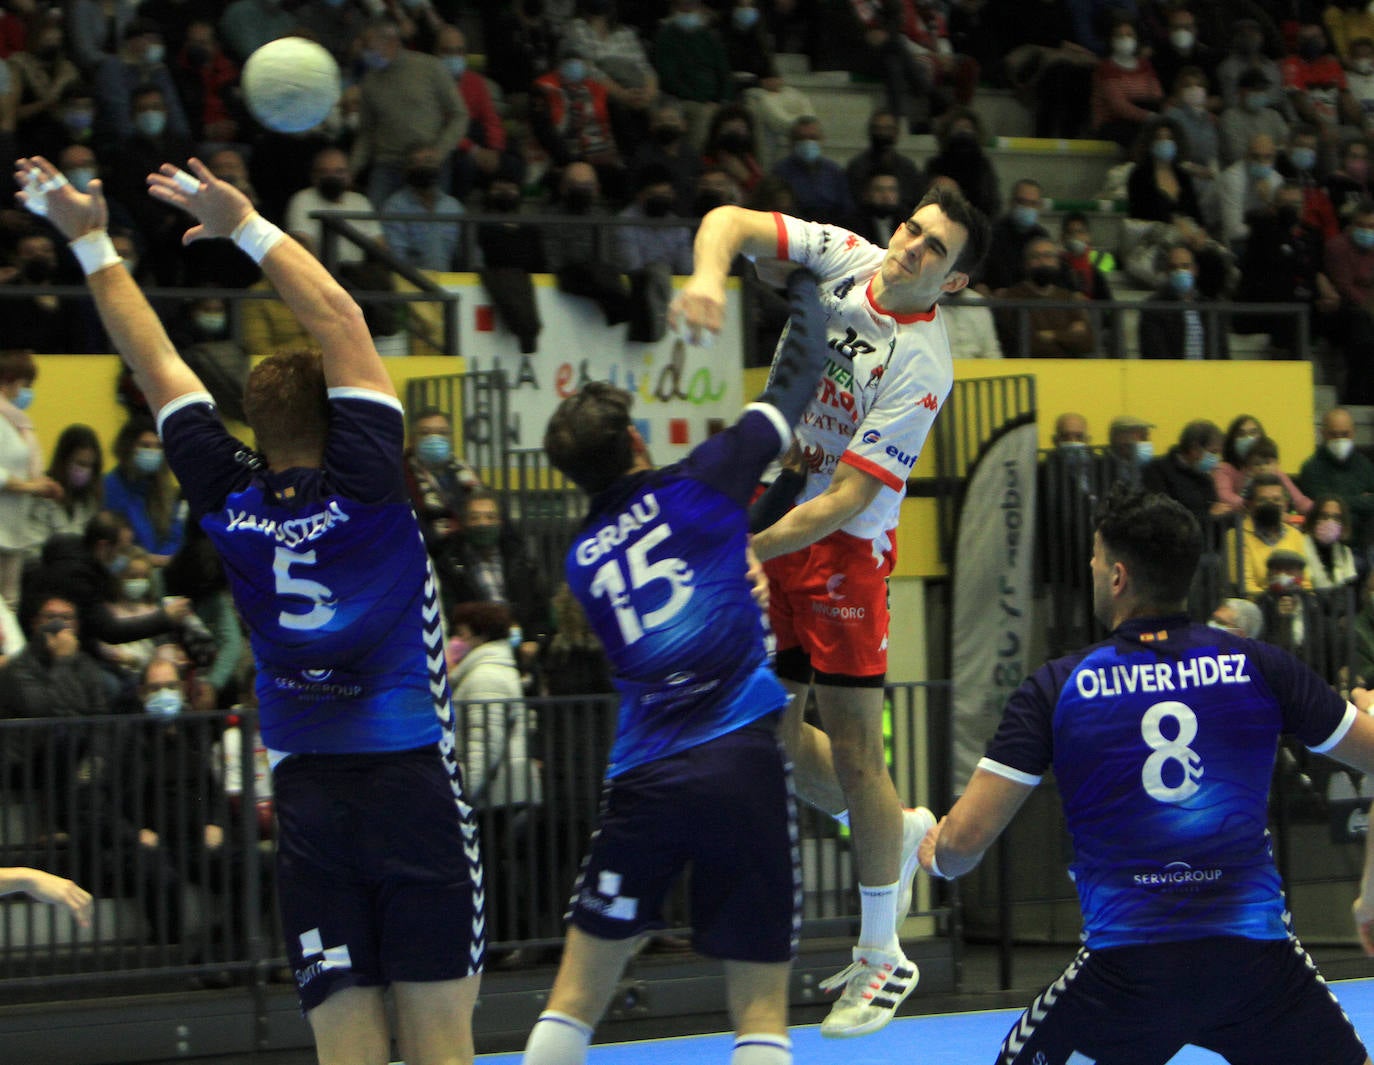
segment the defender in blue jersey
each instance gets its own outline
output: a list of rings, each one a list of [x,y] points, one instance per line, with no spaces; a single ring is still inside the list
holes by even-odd
[[[482,873],[475,825],[456,766],[436,588],[403,478],[402,410],[357,306],[310,253],[257,215],[247,198],[192,159],[190,175],[169,165],[148,179],[154,197],[187,210],[199,221],[184,240],[229,236],[261,265],[278,293],[322,350],[270,356],[250,373],[244,402],[258,452],[227,434],[202,383],[178,356],[151,308],[109,244],[99,183],[79,194],[43,159],[16,164],[26,206],[49,217],[71,240],[106,328],[156,413],[159,433],[193,514],[217,547],[254,650],[261,731],[272,760],[279,833],[277,876],[285,942],[321,1062],[378,1065],[392,1060],[384,992],[394,993],[399,1044],[410,1065],[458,1065],[473,1060],[471,1021],[484,954]]]
[[[680,463],[656,470],[629,415],[630,393],[596,382],[562,403],[549,422],[543,445],[552,463],[592,496],[590,511],[567,553],[566,578],[607,651],[622,701],[603,794],[602,816],[571,901],[571,924],[554,990],[527,1043],[525,1065],[568,1065],[585,1060],[588,1041],[640,936],[663,925],[660,908],[670,887],[690,863],[693,942],[698,952],[724,960],[736,1039],[732,1065],[786,1065],[791,1059],[787,1030],[786,987],[800,920],[800,877],[791,776],[776,730],[788,698],[767,660],[762,617],[748,578],[748,503],[765,468],[788,448],[796,422],[815,387],[826,351],[814,277],[804,272],[788,280],[792,327],[765,393],[730,427],[698,446]]]
[[[1120,489],[1109,498],[1098,523],[1091,566],[1096,616],[1112,634],[1100,644],[1045,665],[1019,687],[962,797],[921,843],[920,860],[932,875],[954,877],[972,868],[1052,766],[1074,846],[1073,875],[1084,915],[1083,947],[1065,973],[1040,995],[1012,1029],[1001,1048],[1002,1065],[1163,1065],[1186,1043],[1206,1047],[1234,1063],[1367,1063],[1361,1040],[1290,929],[1266,826],[1268,793],[1279,737],[1284,734],[1364,772],[1374,771],[1374,722],[1367,712],[1374,697],[1357,688],[1348,704],[1306,666],[1274,647],[1189,621],[1184,607],[1202,546],[1197,522],[1180,504],[1161,496]]]

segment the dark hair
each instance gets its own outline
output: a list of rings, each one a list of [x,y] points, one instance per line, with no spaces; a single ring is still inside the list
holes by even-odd
[[[1090,225],[1085,212],[1074,210],[1065,213],[1061,220],[1061,236],[1066,230],[1068,225],[1080,222],[1086,225]]]
[[[756,148],[756,126],[753,114],[741,104],[732,103],[723,105],[717,109],[709,124],[703,155],[713,157],[718,154],[718,140],[722,126],[729,122],[740,120],[746,125],[750,139],[749,153],[753,154]]]
[[[164,461],[157,471],[150,479],[151,485],[146,497],[145,506],[153,526],[159,535],[166,536],[174,516],[175,490],[168,466]],[[128,475],[139,437],[147,433],[157,436],[157,425],[150,414],[136,413],[130,416],[116,435],[112,450],[123,474]]]
[[[102,477],[104,462],[103,450],[98,436],[92,428],[83,424],[73,424],[66,427],[60,434],[53,451],[47,474],[62,485],[68,506],[75,498],[101,497],[103,489]],[[95,467],[90,481],[84,488],[78,489],[71,485],[68,475],[68,469],[73,454],[84,449],[92,449],[96,456]]]
[[[102,510],[93,515],[86,523],[83,533],[83,545],[89,549],[99,543],[109,542],[118,544],[121,532],[130,527],[128,521],[122,515],[109,511]]]
[[[1178,445],[1180,450],[1187,451],[1195,447],[1200,447],[1206,450],[1207,445],[1223,437],[1221,429],[1214,423],[1205,419],[1197,419],[1186,424],[1180,435]]]
[[[1249,502],[1254,498],[1260,488],[1273,487],[1278,487],[1283,491],[1285,499],[1289,499],[1289,493],[1281,478],[1277,474],[1258,474],[1251,478],[1243,493],[1244,499]]]
[[[1161,127],[1169,129],[1177,148],[1173,165],[1176,169],[1182,162],[1188,151],[1189,146],[1187,134],[1181,124],[1172,118],[1165,116],[1155,116],[1147,121],[1142,127],[1133,145],[1132,158],[1137,164],[1151,161],[1151,145],[1155,140],[1157,132]]]
[[[1344,499],[1335,495],[1323,495],[1314,498],[1310,509],[1304,519],[1303,529],[1306,534],[1312,534],[1318,521],[1322,520],[1320,514],[1324,507],[1331,503],[1336,503],[1341,509],[1342,536],[1341,541],[1345,542],[1348,538],[1351,531],[1350,526],[1350,511]]]
[[[628,429],[631,424],[629,412],[633,397],[631,393],[604,382],[590,382],[577,393],[562,402],[550,418],[544,438],[544,450],[552,464],[586,492],[593,494],[602,491],[628,470],[633,462],[633,452]]]
[[[452,426],[453,420],[452,414],[434,406],[428,406],[419,409],[409,415],[409,423],[412,428],[421,421],[433,417],[441,417]]]
[[[1241,426],[1248,421],[1254,421],[1260,428],[1263,436],[1263,427],[1258,418],[1251,415],[1242,413],[1233,418],[1226,431],[1223,443],[1223,460],[1239,470],[1243,463],[1236,447],[1236,442],[1239,438]]]
[[[1248,463],[1255,459],[1260,458],[1272,461],[1278,461],[1279,455],[1277,443],[1273,439],[1266,436],[1257,437],[1242,462]]]
[[[31,383],[36,379],[38,368],[31,351],[24,349],[19,350],[8,350],[0,352],[0,384],[8,384],[16,380]]]
[[[990,226],[986,216],[957,189],[941,184],[931,186],[916,206],[915,211],[932,204],[938,206],[951,221],[963,227],[967,234],[965,245],[950,270],[971,274],[982,261],[987,252],[990,241]]]
[[[453,609],[450,619],[450,628],[454,629],[460,624],[466,626],[485,642],[508,639],[512,623],[512,615],[506,604],[493,601],[471,601],[459,604]]]
[[[1124,564],[1132,580],[1139,585],[1138,598],[1146,605],[1170,609],[1186,599],[1202,552],[1202,533],[1196,518],[1176,500],[1161,494],[1150,493],[1118,483],[1099,507],[1096,518],[1096,529],[1108,559]]]
[[[131,102],[136,102],[139,98],[156,94],[166,105],[167,99],[166,94],[161,86],[152,82],[144,82],[135,87],[131,93],[129,98]]]

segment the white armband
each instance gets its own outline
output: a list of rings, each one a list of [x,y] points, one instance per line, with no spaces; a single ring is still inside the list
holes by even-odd
[[[238,225],[231,237],[238,247],[259,264],[268,253],[285,235],[281,229],[255,212]]]
[[[70,248],[82,268],[84,275],[88,276],[114,265],[122,265],[123,260],[114,247],[105,229],[90,231],[68,244]]]

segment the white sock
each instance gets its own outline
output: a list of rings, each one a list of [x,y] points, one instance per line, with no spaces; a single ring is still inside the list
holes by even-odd
[[[550,1010],[541,1013],[529,1036],[523,1058],[524,1065],[583,1065],[586,1059],[588,1046],[593,1032],[592,1027],[569,1015]]]
[[[766,1034],[744,1034],[737,1037],[729,1065],[792,1065],[791,1041],[785,1036]]]
[[[896,937],[898,882],[889,885],[877,886],[859,885],[861,901],[861,927],[858,945],[862,947],[872,947],[887,951],[899,950],[899,942]]]
[[[834,820],[847,828],[851,826],[848,808],[832,815]]]

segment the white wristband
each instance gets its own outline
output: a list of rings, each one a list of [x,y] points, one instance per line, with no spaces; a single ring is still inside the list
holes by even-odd
[[[934,877],[939,879],[948,880],[952,879],[940,869],[937,863],[935,854],[932,850],[929,866],[929,873]]]
[[[69,247],[78,261],[85,275],[89,276],[108,267],[122,264],[123,260],[114,247],[106,230],[93,230],[70,242]]]
[[[285,235],[282,230],[255,212],[243,221],[233,232],[232,237],[237,246],[259,264],[268,253]]]

